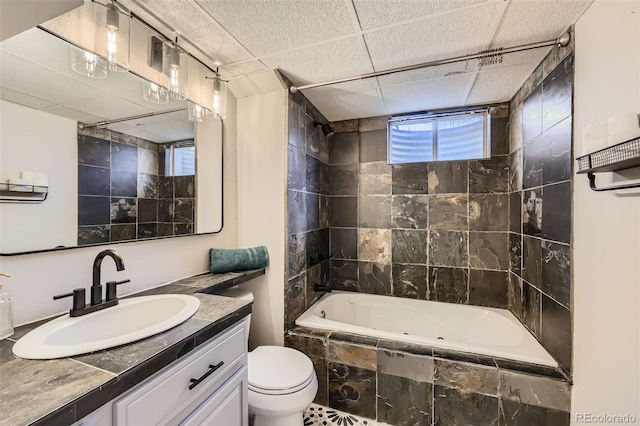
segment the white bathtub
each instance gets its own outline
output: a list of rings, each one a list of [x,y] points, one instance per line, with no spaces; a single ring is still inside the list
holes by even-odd
[[[325,295],[300,316],[296,321],[297,325],[310,328],[345,332],[463,352],[533,363],[557,368],[557,363],[515,317],[508,310],[430,301],[349,292],[335,291]]]

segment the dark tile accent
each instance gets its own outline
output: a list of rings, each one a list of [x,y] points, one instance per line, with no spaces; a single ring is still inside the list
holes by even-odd
[[[307,233],[306,242],[307,266],[309,268],[329,259],[329,228],[325,229],[312,231]]]
[[[545,186],[542,197],[542,214],[545,219],[542,224],[542,234],[544,238],[569,244],[571,241],[571,224],[572,211],[571,182],[565,182],[560,184]]]
[[[379,347],[378,354],[377,372],[384,374],[406,378],[421,382],[433,383],[433,369],[434,361],[431,356],[417,355],[404,352],[400,352],[381,349]]]
[[[193,223],[174,223],[174,235],[194,234],[194,227]]]
[[[303,191],[306,187],[306,161],[304,151],[292,145],[288,145],[287,157],[288,165],[288,189],[293,189]]]
[[[433,357],[436,358],[446,359],[456,361],[472,363],[491,367],[495,367],[495,362],[494,358],[489,356],[470,353],[438,348],[433,348]]]
[[[391,194],[391,166],[384,162],[371,162],[369,163],[364,163],[359,165],[359,187],[358,191],[360,196],[367,195],[387,195]]]
[[[295,321],[306,309],[306,273],[301,274],[288,280],[288,285],[286,291],[285,299],[286,303],[285,308],[285,327],[288,328],[293,325]]]
[[[469,194],[469,229],[473,231],[507,231],[509,228],[509,211],[508,206],[509,198],[509,194]]]
[[[517,233],[522,233],[522,209],[523,205],[522,198],[522,192],[514,192],[509,195],[509,210],[510,216],[509,221],[510,231]]]
[[[378,339],[372,337],[361,335],[339,332],[332,331],[329,336],[329,340],[338,341],[342,341],[349,342],[354,344],[371,346],[372,347],[377,347],[378,343]]]
[[[353,119],[351,120],[346,120],[335,122],[330,123],[336,134],[348,132],[357,132],[359,129],[359,119]]]
[[[315,285],[322,285],[321,269],[322,269],[321,263],[312,267],[306,271],[306,284],[305,297],[306,295],[305,304],[305,308],[307,308],[313,304],[322,293],[316,293],[314,290]]]
[[[486,425],[497,424],[498,420],[498,399],[494,397],[461,391],[442,386],[434,385],[434,425],[441,426],[453,426]]]
[[[130,197],[137,197],[138,177],[135,172],[130,172],[111,170],[111,196]]]
[[[566,307],[570,307],[570,295],[571,287],[570,283],[571,271],[571,251],[569,246],[542,241],[542,272],[541,289]]]
[[[403,297],[415,299],[426,299],[427,279],[427,267],[422,265],[412,265],[392,264],[393,290],[393,295]]]
[[[542,297],[542,321],[541,342],[553,357],[558,361],[559,365],[569,371],[571,370],[571,349],[572,345],[571,314],[569,310],[543,294]]]
[[[427,163],[415,163],[413,164],[408,164],[392,165],[392,194],[428,194],[428,177]]]
[[[306,191],[318,194],[320,193],[320,168],[321,162],[312,156],[307,154],[305,158],[306,167],[306,171],[305,186]]]
[[[430,231],[429,236],[429,255],[428,260],[430,266],[468,267],[468,233],[459,231]]]
[[[460,390],[464,392],[471,392],[494,396],[498,394],[499,373],[497,368],[482,366],[470,363],[466,363],[440,359],[434,359],[434,384]]]
[[[151,175],[158,176],[159,162],[159,156],[157,144],[149,142],[152,146],[148,149],[138,146],[138,173],[150,174]]]
[[[112,197],[111,199],[110,214],[111,224],[124,223],[135,223],[137,220],[137,207],[136,203],[137,199],[133,198],[116,198]]]
[[[327,163],[321,162],[319,164],[319,190],[320,194],[326,195],[330,195],[330,174],[329,176],[330,167]]]
[[[330,287],[335,290],[358,291],[358,261],[338,260],[330,259]]]
[[[174,176],[174,198],[195,198],[195,175],[187,175],[185,176]]]
[[[509,189],[509,156],[501,156],[489,159],[481,160],[473,160],[469,162],[469,193],[506,193]]]
[[[557,123],[572,114],[572,95],[573,59],[573,55],[568,57],[558,66],[543,80],[542,105],[542,120],[543,130],[549,129]]]
[[[109,197],[79,196],[78,199],[78,226],[89,225],[102,225],[111,223],[109,217],[110,207],[110,201]]]
[[[111,169],[113,170],[131,172],[137,174],[138,158],[138,153],[137,146],[126,145],[121,143],[112,142],[111,147]]]
[[[523,142],[525,146],[535,137],[539,135],[542,131],[542,92],[543,86],[540,84],[535,88],[523,103],[522,117],[523,137]]]
[[[290,234],[288,240],[288,277],[291,278],[299,274],[306,269],[306,263],[307,259],[306,250],[306,234],[301,233],[299,234]]]
[[[169,222],[173,222],[174,214],[175,207],[173,199],[158,199],[158,221],[167,223]]]
[[[531,284],[541,289],[542,273],[542,255],[541,240],[532,237],[524,236],[523,239],[523,260],[522,264],[523,268],[522,273],[522,277]]]
[[[509,190],[512,192],[518,191],[522,191],[523,187],[523,148],[519,148],[512,153],[511,152],[510,165],[510,179]]]
[[[357,213],[358,197],[330,197],[330,227],[357,227]]]
[[[425,195],[394,195],[392,198],[392,228],[415,229],[426,229],[428,226],[429,196]]]
[[[287,200],[288,206],[287,210],[288,214],[288,232],[291,234],[305,232],[307,224],[306,213],[305,193],[296,191],[289,190]]]
[[[174,232],[173,223],[158,223],[158,236],[161,237],[166,236],[170,236],[174,235]]]
[[[500,380],[499,395],[501,399],[506,400],[514,401],[526,404],[545,407],[560,410],[569,411],[571,407],[571,385],[565,381],[540,376],[507,371],[500,371]]]
[[[333,165],[352,164],[358,164],[359,160],[359,152],[360,136],[359,132],[355,131],[354,132],[340,133],[336,133],[333,137],[329,139],[330,149],[329,164]]]
[[[138,142],[138,138],[134,136],[126,134],[121,133],[116,131],[111,131],[111,141],[113,142],[117,142],[118,144],[122,144],[130,146],[137,146]]]
[[[430,383],[417,381],[402,377],[378,373],[377,394],[377,421],[395,425],[430,425],[431,421],[433,390],[433,385]]]
[[[565,380],[568,378],[566,376],[560,369],[551,367],[523,362],[513,360],[509,360],[496,357],[495,362],[501,370],[510,370],[554,378]]]
[[[572,116],[565,119],[539,136],[541,146],[543,147],[542,183],[546,185],[552,183],[559,182],[571,179],[572,171]]]
[[[542,236],[543,216],[543,192],[548,189],[545,187],[543,191],[543,188],[537,188],[534,190],[528,190],[523,193],[522,224],[522,230],[523,234],[538,236]]]
[[[158,222],[158,200],[156,199],[138,198],[137,203],[137,207],[138,221],[143,223],[148,222]]]
[[[520,277],[522,277],[522,234],[509,233],[509,246],[510,266],[510,270],[515,274]]]
[[[304,193],[305,203],[305,216],[306,222],[305,227],[305,231],[314,230],[319,228],[320,210],[319,195],[310,193]]]
[[[332,340],[330,338],[326,349],[328,361],[374,371],[377,369],[377,352],[375,346],[359,345],[348,342]]]
[[[522,290],[522,280],[512,272],[509,276],[509,285],[507,297],[507,307],[522,323],[523,319],[523,313]]]
[[[358,262],[359,271],[358,274],[358,279],[359,291],[369,294],[376,294],[391,295],[391,265],[387,265],[370,262]]]
[[[508,278],[509,272],[503,271],[497,271],[479,270],[471,269],[469,273],[469,303],[476,305],[500,308],[507,308]]]
[[[427,230],[392,230],[392,263],[418,264],[427,265]]]
[[[127,224],[121,225],[111,225],[111,233],[110,237],[112,242],[117,241],[122,241],[135,240],[137,237],[137,233],[136,224]]]
[[[451,195],[437,195],[429,196],[429,229],[456,230],[460,231],[467,230],[469,225],[468,210],[468,194],[453,194]]]
[[[469,232],[469,263],[471,268],[481,269],[502,270],[509,270],[509,233]]]
[[[441,302],[458,303],[464,304],[468,303],[468,296],[469,274],[467,269],[459,268],[435,267],[428,267],[429,275],[429,288],[428,299]]]
[[[94,226],[78,227],[78,236],[77,245],[84,245],[100,243],[109,242],[110,234],[110,226]]]
[[[357,195],[358,191],[358,170],[359,168],[357,164],[350,164],[348,165],[340,165],[330,166],[329,172],[330,174],[330,182],[329,186],[331,195]]]
[[[543,180],[542,175],[543,166],[545,158],[545,147],[543,144],[542,135],[523,147],[523,167],[522,178],[523,190],[542,185]]]
[[[288,143],[296,147],[304,148],[305,140],[301,135],[300,128],[300,108],[290,97],[289,101],[288,114]]]
[[[322,229],[330,227],[330,214],[329,210],[330,198],[331,197],[322,195],[318,198],[320,199],[319,222],[319,227]]]
[[[145,223],[143,224],[138,224],[137,229],[137,234],[138,239],[149,238],[157,237],[158,228],[157,223]]]
[[[330,362],[328,364],[329,390],[329,405],[333,408],[369,418],[375,418],[376,414],[376,375],[375,371],[371,371],[338,363]]]
[[[157,198],[157,187],[158,177],[154,175],[146,174],[138,174],[138,179],[137,186],[138,184],[137,192],[137,196],[143,198]]]
[[[314,157],[319,158],[320,154],[321,146],[321,139],[323,135],[321,130],[319,126],[315,126],[312,119],[305,117],[306,143],[305,147],[307,154],[313,155]]]
[[[326,406],[328,405],[328,380],[327,363],[324,358],[320,358],[310,357],[311,361],[312,361],[318,382],[318,390],[314,399],[314,403]]]
[[[432,162],[428,163],[428,181],[429,193],[434,194],[459,193],[468,193],[468,161],[443,161],[441,162]]]
[[[175,198],[174,222],[185,224],[192,224],[194,221],[194,211],[195,207],[193,198]]]
[[[326,336],[303,334],[289,332],[285,334],[285,346],[293,348],[300,351],[308,356],[312,358],[325,358],[325,346]]]
[[[174,198],[174,177],[170,176],[158,176],[158,198]]]
[[[353,228],[352,229],[330,228],[330,237],[331,257],[341,259],[357,259],[357,229]]]
[[[523,320],[524,324],[535,337],[539,338],[540,332],[541,293],[535,288],[525,281],[522,282]]]
[[[385,129],[380,130],[364,131],[360,132],[360,150],[359,154],[361,163],[380,161],[387,161],[387,130]]]
[[[78,195],[95,195],[110,196],[110,170],[105,168],[80,165],[78,167]]]
[[[78,135],[78,163],[81,165],[86,165],[97,166],[106,168],[110,167],[110,141],[88,136]]]
[[[509,154],[508,131],[508,125],[509,117],[502,117],[498,118],[491,118],[491,156]]]
[[[566,411],[562,411],[525,404],[522,404],[517,401],[505,400],[500,400],[500,413],[499,426],[531,426],[535,425],[556,426],[569,426],[570,422],[570,413]]]
[[[359,225],[360,228],[370,228],[387,229],[391,228],[391,196],[385,196],[372,195],[368,196],[361,196],[358,201]]]

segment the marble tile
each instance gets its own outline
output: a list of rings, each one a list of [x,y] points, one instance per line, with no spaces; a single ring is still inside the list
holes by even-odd
[[[387,158],[387,138],[386,119],[385,122],[385,127],[382,129],[367,131],[360,131],[360,144],[359,159],[360,163],[382,161],[386,162]]]
[[[289,99],[288,108],[287,121],[288,119],[288,144],[289,144],[295,147],[300,147],[304,148],[305,140],[300,137],[300,122],[299,118],[300,114],[300,108],[293,100]]]
[[[441,162],[432,162],[428,163],[428,190],[430,194],[464,193],[468,192],[468,161],[443,161]]]
[[[468,303],[468,296],[469,274],[467,268],[429,267],[428,271],[429,275],[428,277],[429,285],[428,300],[452,303],[459,303],[464,304]]]
[[[428,253],[429,266],[468,267],[468,233],[459,231],[430,231],[429,236],[429,255]]]
[[[374,117],[371,117],[359,119],[359,130],[361,133],[376,130],[383,130],[386,132],[388,121],[388,119],[392,116],[378,116]]]
[[[390,195],[369,195],[365,196],[360,196],[358,200],[359,228],[370,228],[391,229],[391,223],[392,199]]]
[[[510,233],[509,236],[509,259],[510,263],[509,267],[510,271],[517,275],[517,276],[522,277],[522,234]]]
[[[329,228],[312,231],[307,233],[306,242],[307,268],[317,265],[324,261],[329,259]]]
[[[330,149],[329,164],[333,165],[354,164],[358,164],[359,160],[359,151],[360,137],[359,132],[355,131],[353,132],[337,133],[329,139]]]
[[[158,221],[167,223],[169,222],[173,222],[175,207],[175,203],[173,199],[158,199]]]
[[[330,227],[357,227],[358,197],[330,197],[329,210],[330,208]]]
[[[431,383],[421,382],[402,377],[378,373],[377,392],[377,419],[382,422],[395,425],[431,425],[433,386]]]
[[[305,149],[307,154],[312,156],[319,159],[321,147],[321,140],[322,132],[319,126],[314,126],[313,122],[310,118],[305,124],[306,128],[306,142]]]
[[[137,224],[137,238],[140,239],[149,238],[153,238],[158,236],[158,227],[157,223],[146,223],[142,224]]]
[[[393,264],[392,267],[393,289],[393,295],[396,296],[422,300],[426,299],[426,294],[428,282],[427,267],[422,265],[413,265]]]
[[[358,256],[359,260],[373,262],[383,264],[391,264],[391,230],[387,229],[358,229]]]
[[[434,362],[433,358],[429,356],[409,354],[410,353],[379,349],[377,355],[377,371],[379,373],[401,377],[427,383],[433,383],[434,377]]]
[[[136,146],[127,145],[120,143],[112,142],[111,147],[111,169],[113,170],[137,173],[138,161],[138,150]]]
[[[523,138],[523,142],[525,146],[530,143],[531,140],[542,132],[542,94],[543,86],[540,84],[530,92],[530,94],[523,103],[522,108],[522,118]]]
[[[288,185],[288,189],[291,189],[303,191],[306,187],[306,158],[303,150],[290,144],[287,147],[287,159]]]
[[[391,195],[391,166],[384,162],[373,162],[363,163],[359,165],[359,195]]]
[[[434,425],[439,426],[451,426],[490,425],[497,424],[498,420],[498,398],[480,394],[462,391],[441,386],[435,384],[434,389]]]
[[[509,234],[505,232],[469,232],[469,263],[470,267],[478,269],[501,270],[509,270]]]
[[[142,138],[136,138],[136,143],[138,148],[140,149],[144,149],[148,151],[151,151],[158,152],[158,144]]]
[[[137,220],[137,207],[136,203],[137,199],[133,198],[116,198],[112,197],[110,207],[110,219],[112,224],[125,223],[135,223]]]
[[[524,236],[523,239],[523,248],[522,253],[523,257],[522,262],[523,269],[522,270],[522,277],[531,284],[541,289],[542,281],[542,253],[541,240],[532,237]]]
[[[507,296],[507,307],[521,322],[523,319],[523,312],[522,289],[522,279],[512,273],[509,276],[509,284]]]
[[[327,355],[326,359],[331,362],[339,363],[350,366],[358,367],[363,369],[376,371],[377,365],[377,352],[375,347],[356,345],[345,342],[329,340],[326,351]]]
[[[501,117],[497,118],[495,117],[491,119],[491,139],[490,143],[492,156],[509,154],[508,131],[508,125],[509,117]]]
[[[319,228],[320,220],[320,200],[319,195],[310,193],[304,193],[305,205],[305,231],[315,230]]]
[[[322,285],[322,264],[317,264],[306,271],[306,283],[305,297],[306,295],[305,304],[305,309],[312,305],[318,298],[322,294],[314,292],[314,285]]]
[[[358,195],[358,164],[349,164],[347,165],[331,165],[329,171],[329,179],[330,195]]]
[[[495,364],[497,364],[499,369],[505,370],[509,370],[522,373],[533,374],[539,376],[544,376],[548,378],[553,378],[563,380],[567,380],[568,378],[566,374],[561,369],[542,365],[500,358],[495,358]]]
[[[469,229],[473,231],[507,231],[509,228],[509,207],[508,209],[509,198],[509,194],[469,194]]]
[[[300,351],[308,356],[312,358],[325,358],[325,347],[326,337],[315,335],[301,334],[289,332],[285,334],[285,346],[293,348]]]
[[[130,197],[137,197],[138,181],[138,175],[134,172],[130,172],[111,170],[111,196]]]
[[[320,197],[319,224],[320,229],[330,228],[330,197],[322,195]]]
[[[541,293],[534,287],[529,284],[525,281],[522,282],[523,322],[524,324],[531,333],[539,339],[541,332],[540,324],[541,320]]]
[[[573,89],[573,56],[571,55],[551,71],[549,75],[543,80],[542,105],[542,127],[543,131],[549,129],[559,122],[572,114],[573,108],[573,99],[572,95]]]
[[[437,348],[433,348],[433,355],[434,359],[445,359],[453,361],[466,362],[475,364],[480,365],[484,365],[492,368],[496,366],[495,359],[490,356],[476,354],[456,351],[457,350],[452,350]]]
[[[509,155],[483,160],[473,160],[469,162],[469,193],[506,193],[509,189]]]
[[[324,163],[328,165],[330,157],[330,139],[334,136],[326,137],[321,132],[320,137],[320,150],[318,154],[318,159]]]
[[[570,180],[572,176],[572,144],[573,138],[572,117],[570,116],[546,131],[539,137],[543,152],[542,177],[542,184],[547,185],[547,184]]]
[[[329,389],[329,405],[333,408],[369,418],[375,418],[376,414],[376,372],[333,362],[328,362]]]
[[[358,279],[359,291],[369,294],[374,294],[391,295],[392,282],[391,277],[391,265],[387,265],[370,262],[358,262]]]
[[[545,148],[542,136],[538,136],[523,148],[523,168],[522,175],[523,189],[528,189],[542,185],[543,179],[542,175],[545,156]]]
[[[97,225],[105,225],[110,223],[110,197],[83,196],[78,196],[78,226]]]
[[[110,196],[110,185],[111,173],[109,169],[105,168],[80,165],[78,167],[78,195],[93,195]]]
[[[543,193],[548,188],[537,188],[533,190],[528,190],[523,193],[522,222],[522,230],[523,234],[535,236],[542,236],[543,216]]]
[[[158,200],[154,198],[151,199],[147,198],[137,198],[137,217],[139,222],[143,223],[154,222],[158,222]]]
[[[110,142],[106,140],[84,135],[78,135],[78,161],[79,165],[99,166],[99,167],[108,168],[110,167]]]
[[[494,396],[498,394],[499,373],[497,368],[492,368],[475,364],[459,362],[441,359],[434,359],[434,384],[460,390],[464,392],[471,392]]]
[[[518,191],[522,191],[523,187],[523,148],[519,148],[511,153],[510,161],[509,178],[509,191],[512,192]]]
[[[101,226],[88,226],[78,227],[78,234],[77,245],[83,245],[94,244],[108,242],[110,241],[110,226],[106,225]]]
[[[542,223],[542,237],[548,239],[569,244],[571,240],[572,197],[571,182],[565,182],[560,184],[545,186],[542,195],[542,215],[545,219]]]
[[[321,162],[312,156],[307,154],[305,162],[306,162],[305,171],[306,171],[305,186],[306,191],[318,194],[320,193],[320,168]]]
[[[499,426],[529,426],[533,425],[564,426],[569,426],[570,422],[570,413],[567,411],[563,411],[540,407],[532,405],[519,403],[518,401],[505,400],[503,398],[500,402],[500,413]]]
[[[318,382],[318,389],[316,395],[313,402],[317,404],[328,405],[328,380],[327,363],[325,359],[312,357],[311,358]]]
[[[329,339],[332,340],[348,342],[353,344],[362,345],[373,347],[377,347],[378,345],[379,339],[372,337],[356,334],[341,332],[332,331],[330,334]]]
[[[319,164],[319,193],[325,195],[330,195],[330,167],[327,163],[321,162]]]
[[[520,402],[520,403],[566,411],[571,410],[571,386],[565,381],[538,376],[501,370],[500,373],[500,382],[499,395],[502,399]]]
[[[410,229],[427,229],[428,225],[429,209],[429,195],[394,195],[392,198],[392,218],[391,220],[393,228]]]
[[[357,259],[358,257],[357,252],[358,244],[357,240],[358,232],[355,228],[348,229],[338,228],[332,228],[330,231],[330,237],[331,257],[338,259]]]
[[[296,191],[289,190],[287,199],[288,225],[288,230],[289,234],[300,233],[306,231],[307,222],[306,215],[305,193]]]
[[[428,194],[428,176],[427,163],[415,163],[413,164],[408,164],[392,165],[392,194]]]
[[[143,198],[157,198],[157,187],[158,177],[154,175],[144,174],[138,174],[137,189],[137,196]]]
[[[158,223],[158,236],[161,237],[166,236],[170,236],[174,235],[174,230],[173,223]]]
[[[510,151],[511,153],[523,147],[523,139],[522,116],[522,103],[517,101],[516,97],[517,97],[519,93],[517,93],[510,103],[509,139]]]
[[[330,124],[336,133],[357,132],[359,129],[359,119],[353,119],[351,120],[346,120],[335,122],[331,122]]]
[[[438,229],[447,230],[467,230],[469,225],[468,218],[468,194],[449,194],[447,195],[435,195],[429,196],[429,229],[434,230]]]
[[[359,291],[358,282],[358,261],[342,260],[338,260],[330,259],[330,287],[335,290],[355,291]]]
[[[158,198],[174,198],[174,177],[170,176],[158,176]]]
[[[542,261],[541,290],[543,291],[568,308],[570,307],[571,275],[571,250],[569,246],[542,241]]]
[[[174,223],[174,235],[179,235],[194,234],[195,230],[194,229],[194,224],[192,223]]]
[[[125,224],[123,225],[119,224],[111,225],[110,236],[110,241],[114,242],[117,241],[122,241],[135,240],[137,237],[137,228],[136,224]]]
[[[306,233],[300,233],[298,234],[290,234],[288,238],[288,278],[291,278],[299,274],[306,269],[307,256],[306,251]]]
[[[543,294],[542,297],[542,320],[541,341],[543,345],[565,370],[571,371],[571,352],[572,344],[571,315],[569,310]]]
[[[195,176],[191,175],[187,176],[175,176],[174,181],[174,198],[195,198]]]
[[[507,298],[509,279],[507,271],[492,271],[471,269],[469,272],[469,304],[499,308],[507,308]]]
[[[175,198],[174,222],[185,224],[190,224],[194,222],[194,214],[195,204],[193,198]]]
[[[138,147],[138,173],[143,173],[152,175],[157,176],[159,173],[159,154],[157,148],[154,143],[154,148],[157,149],[151,150]]]
[[[111,131],[111,142],[115,142],[129,146],[136,146],[137,148],[138,142],[138,138],[134,136],[126,134],[121,133],[116,131]]]
[[[514,192],[509,194],[509,231],[516,233],[522,233],[522,209],[523,205],[522,196],[522,192]]]
[[[285,327],[289,327],[294,324],[295,320],[306,310],[306,273],[301,274],[288,280],[287,288],[285,294]]]
[[[427,265],[427,239],[428,235],[426,230],[392,230],[392,263],[415,264]]]

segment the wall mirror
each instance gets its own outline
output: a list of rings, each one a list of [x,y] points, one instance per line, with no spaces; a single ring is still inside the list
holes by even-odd
[[[88,78],[71,69],[73,55],[85,54],[71,44],[38,27],[0,42],[0,184],[0,254],[7,255],[127,241],[217,232],[222,229],[222,121],[209,115],[203,122],[194,123],[188,119],[187,100],[170,100],[162,104],[148,102],[143,96],[151,96],[155,85],[130,72],[111,72],[103,79]],[[44,189],[30,194],[33,181],[48,188],[44,201]],[[78,127],[79,123],[95,123],[111,121],[109,125]]]

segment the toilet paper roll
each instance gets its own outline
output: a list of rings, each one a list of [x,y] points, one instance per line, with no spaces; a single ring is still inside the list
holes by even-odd
[[[608,130],[609,135],[613,135],[629,131],[636,130],[640,128],[640,121],[637,113],[633,112],[628,112],[626,113],[620,114],[609,118],[607,122]]]
[[[28,190],[27,185],[27,181],[24,179],[12,178],[7,181],[9,185],[9,191],[14,191],[25,192]]]
[[[583,128],[583,138],[591,138],[600,139],[608,137],[608,129],[607,122],[602,122],[594,123]]]

